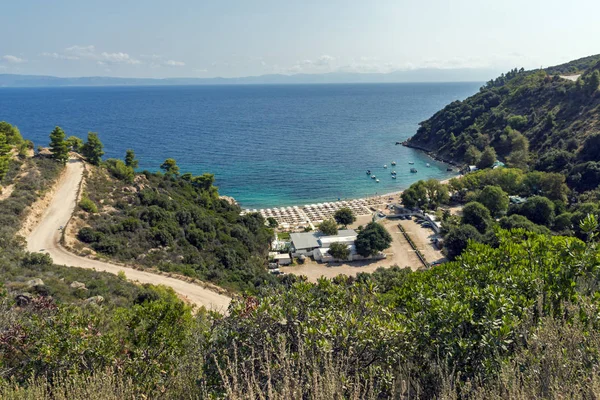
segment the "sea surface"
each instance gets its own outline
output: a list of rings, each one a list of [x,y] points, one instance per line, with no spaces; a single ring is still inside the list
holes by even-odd
[[[134,149],[140,161],[140,169],[157,170],[165,158],[175,158],[182,172],[198,173],[213,172],[221,194],[235,197],[244,208],[257,208],[296,205],[363,197],[401,190],[420,179],[444,179],[452,176],[443,164],[434,161],[421,152],[394,143],[408,138],[416,132],[418,124],[452,101],[465,98],[477,91],[481,83],[428,83],[420,84],[258,85],[133,87],[0,88],[0,118],[18,126],[24,136],[38,145],[47,145],[49,132],[58,124],[67,134],[85,138],[88,131],[98,132],[105,146],[106,157],[123,158],[127,148]],[[367,168],[381,180],[377,183],[366,175]],[[413,162],[418,173],[411,173],[409,162]],[[391,170],[397,170],[397,179],[391,179]]]

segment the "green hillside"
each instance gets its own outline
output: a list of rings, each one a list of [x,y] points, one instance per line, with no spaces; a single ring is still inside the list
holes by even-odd
[[[513,167],[563,173],[567,178],[569,186],[579,192],[594,189],[600,184],[600,137],[596,135],[600,130],[600,95],[597,88],[600,83],[600,54],[542,70],[527,71],[515,69],[486,83],[479,92],[463,101],[455,101],[422,123],[416,134],[408,141],[407,145],[424,149],[441,158],[463,164],[477,164],[488,146],[494,149],[499,159]],[[560,76],[582,74],[577,80],[568,79]]]

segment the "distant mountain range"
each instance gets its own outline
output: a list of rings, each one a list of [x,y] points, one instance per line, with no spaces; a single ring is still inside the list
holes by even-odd
[[[468,68],[456,69],[437,69],[431,68],[409,70],[386,73],[365,73],[335,72],[320,74],[298,74],[290,75],[276,74],[231,78],[166,78],[162,79],[142,78],[86,77],[79,77],[67,78],[50,76],[32,75],[0,74],[0,87],[46,87],[69,86],[150,86],[183,85],[213,85],[236,84],[325,84],[348,83],[388,83],[433,82],[484,82],[497,75],[502,71],[494,69],[472,69]]]

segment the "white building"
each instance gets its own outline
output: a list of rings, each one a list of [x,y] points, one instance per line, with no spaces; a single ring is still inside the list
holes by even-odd
[[[348,230],[340,230],[337,235],[326,236],[319,232],[314,232],[292,233],[290,237],[292,245],[293,256],[301,256],[299,255],[312,256],[316,261],[325,262],[330,262],[337,261],[328,253],[331,243],[342,243],[347,245],[350,251],[350,255],[347,261],[365,260],[365,258],[359,255],[356,251],[354,243],[357,237],[356,231],[350,229]],[[373,257],[377,259],[385,258],[385,255],[381,254]]]

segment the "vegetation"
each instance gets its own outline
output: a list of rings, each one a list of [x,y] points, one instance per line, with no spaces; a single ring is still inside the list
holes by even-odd
[[[99,139],[98,134],[93,132],[89,132],[88,134],[86,143],[82,146],[82,153],[86,158],[88,162],[94,165],[100,165],[102,158],[104,154],[102,142]]]
[[[69,155],[69,149],[65,137],[66,137],[65,133],[61,128],[57,126],[53,130],[50,135],[50,148],[53,158],[58,161],[64,164],[67,162]]]
[[[334,220],[335,220],[337,224],[342,225],[346,228],[349,224],[350,225],[356,221],[356,217],[351,209],[347,207],[345,207],[338,209],[334,214]]]
[[[447,186],[434,179],[431,179],[426,181],[421,180],[413,184],[403,192],[401,196],[403,205],[408,208],[417,208],[434,209],[443,204],[447,204],[449,200],[449,192]]]
[[[344,243],[339,242],[335,242],[330,245],[328,252],[334,259],[341,260],[348,260],[348,259],[350,255],[350,250],[346,244]]]
[[[179,174],[179,168],[177,165],[175,160],[171,158],[167,158],[160,167],[164,172],[166,176],[178,176]]]
[[[390,234],[382,225],[375,222],[371,222],[363,229],[358,234],[355,243],[356,250],[358,254],[364,257],[368,257],[376,255],[391,246],[392,238]]]
[[[338,227],[336,223],[333,219],[327,219],[329,220],[325,220],[318,225],[318,229],[325,235],[330,236],[337,235],[338,233]]]
[[[273,232],[265,224],[265,220],[257,213],[240,216],[241,208],[220,199],[214,184],[214,176],[207,174],[199,176],[184,174],[179,177],[145,172],[137,177],[132,185],[133,170],[120,160],[107,160],[105,167],[94,169],[86,181],[87,196],[98,208],[99,212],[80,216],[87,225],[79,231],[78,238],[86,246],[103,255],[120,261],[194,277],[213,282],[230,289],[255,291],[258,286],[277,281],[275,277],[267,273],[266,266],[267,255]],[[126,170],[127,174],[116,173],[119,169]]]
[[[139,161],[135,158],[135,154],[132,149],[128,149],[127,151],[126,149],[126,153],[124,161],[126,166],[131,168],[135,170],[137,167],[138,169]]]

